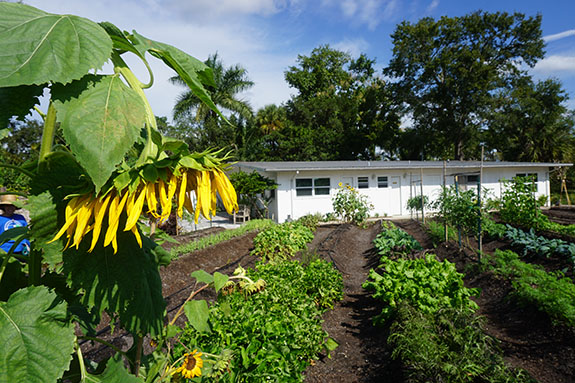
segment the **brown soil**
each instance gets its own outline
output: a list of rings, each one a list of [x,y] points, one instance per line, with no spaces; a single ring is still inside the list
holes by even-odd
[[[391,359],[391,351],[386,343],[389,329],[373,327],[371,318],[381,311],[381,305],[360,287],[366,279],[370,268],[377,266],[379,258],[372,246],[372,241],[380,230],[380,225],[376,223],[364,229],[349,225],[331,225],[319,227],[309,249],[323,258],[332,261],[337,269],[343,273],[345,298],[324,315],[323,327],[340,346],[329,356],[323,355],[306,371],[305,382],[345,383],[360,382],[404,382],[400,363]],[[509,282],[497,278],[489,273],[476,274],[466,277],[466,286],[479,288],[483,291],[476,301],[480,306],[479,314],[486,317],[485,332],[497,339],[509,365],[526,369],[533,378],[542,383],[575,382],[575,334],[572,329],[552,326],[548,318],[531,308],[517,307],[508,298],[511,287]],[[239,265],[252,268],[256,260],[249,255],[254,234],[249,234],[179,258],[161,270],[163,289],[168,305],[168,312],[171,317],[194,288],[190,273],[200,269],[210,272],[231,273]],[[476,260],[471,251],[460,251],[456,243],[446,243],[433,250],[432,241],[419,223],[411,220],[394,222],[415,237],[429,251],[435,252],[440,259],[448,259],[456,264],[461,272]],[[117,335],[108,339],[123,348],[129,347],[131,341]],[[509,246],[503,242],[486,242],[483,248],[488,251]],[[102,355],[107,352],[101,349],[91,355]],[[207,292],[203,298],[214,298]]]

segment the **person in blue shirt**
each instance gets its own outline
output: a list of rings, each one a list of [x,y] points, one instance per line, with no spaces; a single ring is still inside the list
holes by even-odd
[[[0,198],[0,234],[12,228],[27,226],[27,222],[23,216],[19,214],[14,214],[17,208],[13,204],[17,197],[14,195],[2,195]],[[30,242],[26,239],[18,244],[14,251],[17,254],[28,255],[30,250]],[[15,241],[11,240],[0,245],[0,249],[7,253],[13,245]]]

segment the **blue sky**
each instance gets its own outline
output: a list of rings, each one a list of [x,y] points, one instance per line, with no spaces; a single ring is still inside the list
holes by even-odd
[[[293,92],[284,81],[284,70],[295,64],[298,54],[308,55],[314,47],[325,44],[351,53],[354,57],[362,53],[376,60],[378,68],[383,68],[391,58],[392,48],[390,35],[398,23],[404,20],[415,23],[422,17],[460,16],[478,10],[493,12],[499,11],[520,12],[530,16],[541,14],[543,35],[547,43],[545,59],[540,61],[531,72],[537,80],[554,77],[560,80],[570,97],[568,107],[575,110],[575,0],[531,0],[448,0],[36,0],[23,0],[28,4],[52,13],[81,15],[95,21],[109,21],[126,30],[134,29],[144,36],[176,46],[203,61],[216,50],[226,65],[241,64],[256,85],[242,96],[257,110],[267,104],[285,102]],[[150,57],[155,76],[155,84],[147,93],[153,109],[157,115],[170,117],[175,98],[183,90],[166,81],[173,73],[162,64]],[[143,66],[133,60],[134,70],[146,78]]]

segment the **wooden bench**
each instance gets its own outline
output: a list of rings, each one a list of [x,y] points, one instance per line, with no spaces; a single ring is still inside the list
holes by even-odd
[[[250,209],[249,207],[244,205],[240,205],[238,209],[238,212],[234,212],[233,215],[233,223],[236,224],[236,222],[240,220],[243,222],[249,221],[250,219]]]

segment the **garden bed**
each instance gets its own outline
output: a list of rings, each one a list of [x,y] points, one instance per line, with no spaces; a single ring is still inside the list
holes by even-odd
[[[391,350],[386,344],[389,328],[373,327],[371,319],[381,311],[381,304],[360,286],[366,280],[370,268],[377,266],[380,256],[373,249],[372,241],[380,230],[380,225],[376,223],[364,229],[349,225],[327,225],[318,227],[308,253],[333,262],[336,268],[343,273],[344,289],[344,299],[324,315],[323,327],[340,345],[328,358],[325,353],[307,369],[305,382],[405,382],[400,362],[391,359]],[[465,277],[466,286],[482,288],[482,294],[476,300],[480,307],[479,314],[486,317],[486,332],[498,340],[506,362],[511,366],[525,369],[536,381],[554,383],[575,381],[575,336],[572,329],[559,326],[553,327],[546,316],[531,308],[524,308],[514,305],[508,298],[511,286],[496,278],[489,271]],[[253,267],[256,259],[249,254],[255,234],[247,234],[212,247],[183,256],[161,270],[164,294],[168,302],[168,311],[173,312],[187,297],[193,286],[189,274],[200,268],[211,273],[217,271],[230,274],[238,264],[244,267]],[[446,243],[434,249],[428,235],[416,221],[406,220],[394,222],[416,238],[428,252],[435,252],[440,259],[447,259],[455,263],[460,272],[466,271],[466,266],[475,262],[476,256],[470,251],[460,251],[456,243]],[[485,242],[484,247],[488,252],[506,246],[505,242]],[[126,348],[131,342],[118,336],[110,336],[119,347]]]

